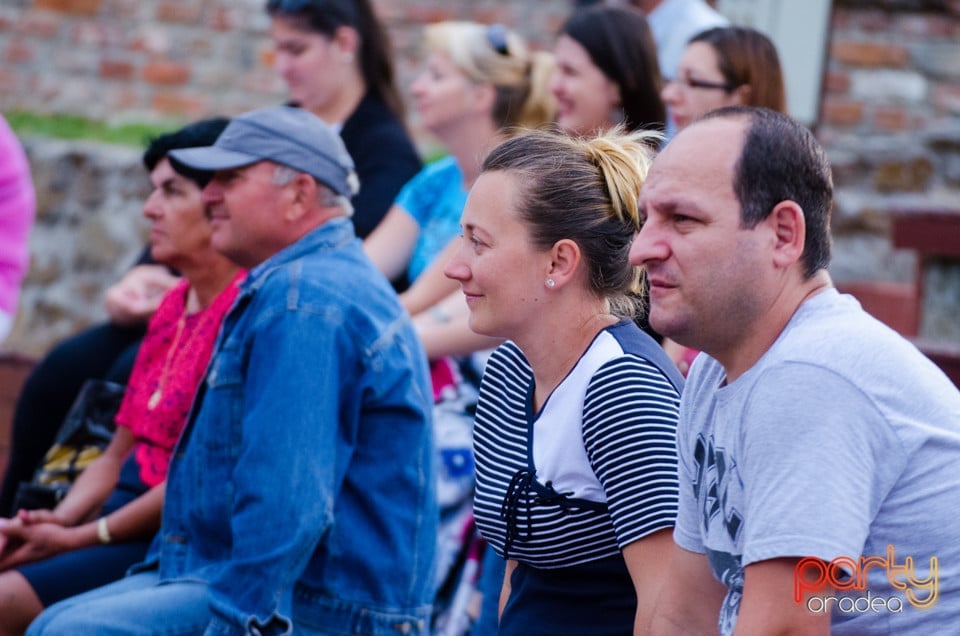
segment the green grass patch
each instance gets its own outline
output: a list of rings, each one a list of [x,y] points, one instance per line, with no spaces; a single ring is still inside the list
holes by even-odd
[[[74,140],[88,140],[143,148],[148,140],[160,134],[174,130],[183,125],[175,122],[165,123],[130,123],[115,125],[74,115],[58,114],[39,114],[26,111],[11,111],[3,114],[13,130],[20,136],[41,136]]]

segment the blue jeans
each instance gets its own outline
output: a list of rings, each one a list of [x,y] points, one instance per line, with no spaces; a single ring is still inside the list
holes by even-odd
[[[113,583],[57,603],[43,612],[30,626],[27,636],[75,636],[79,634],[94,634],[98,636],[136,636],[157,635],[174,636],[210,633],[208,626],[212,617],[208,585],[200,581],[181,581],[160,584],[157,570],[152,570],[132,575]],[[316,627],[309,624],[314,612],[308,610],[302,621],[296,621],[292,632],[304,636],[328,636],[335,633],[324,627]],[[360,623],[365,626],[363,633],[384,633],[397,631],[376,622],[378,617],[368,616]],[[258,633],[274,635],[276,624]],[[346,629],[342,634],[359,633]]]
[[[156,570],[133,575],[113,583],[55,604],[42,613],[31,625],[27,633],[31,636],[94,634],[99,636],[148,634],[191,635],[203,632],[211,617],[207,585],[201,582],[180,582],[160,585]]]
[[[482,571],[479,586],[482,601],[479,615],[471,631],[471,636],[496,636],[498,631],[500,594],[502,590],[505,573],[506,561],[495,552],[491,546],[487,545],[484,552]]]

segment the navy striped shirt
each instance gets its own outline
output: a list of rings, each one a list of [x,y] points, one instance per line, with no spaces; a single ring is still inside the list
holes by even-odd
[[[474,434],[477,479],[475,497],[475,515],[478,527],[498,554],[541,568],[569,567],[618,554],[624,546],[658,530],[674,526],[678,497],[676,433],[682,377],[659,346],[631,322],[623,321],[599,333],[571,371],[546,400],[539,413],[533,413],[534,374],[519,348],[510,341],[498,348],[486,365],[480,392]]]

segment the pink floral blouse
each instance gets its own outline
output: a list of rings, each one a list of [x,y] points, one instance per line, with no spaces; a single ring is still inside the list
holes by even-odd
[[[134,451],[142,482],[152,488],[165,479],[172,451],[186,422],[193,399],[207,368],[223,317],[232,305],[246,272],[241,271],[207,308],[192,314],[185,314],[185,307],[189,283],[184,279],[166,294],[150,321],[133,368],[124,398],[116,417],[116,424],[130,428],[135,440]]]

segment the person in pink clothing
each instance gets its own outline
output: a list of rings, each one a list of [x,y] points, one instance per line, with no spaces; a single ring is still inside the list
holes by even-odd
[[[8,336],[14,320],[21,283],[26,273],[29,262],[28,237],[35,217],[35,195],[29,165],[22,147],[4,118],[0,115],[0,343]]]

